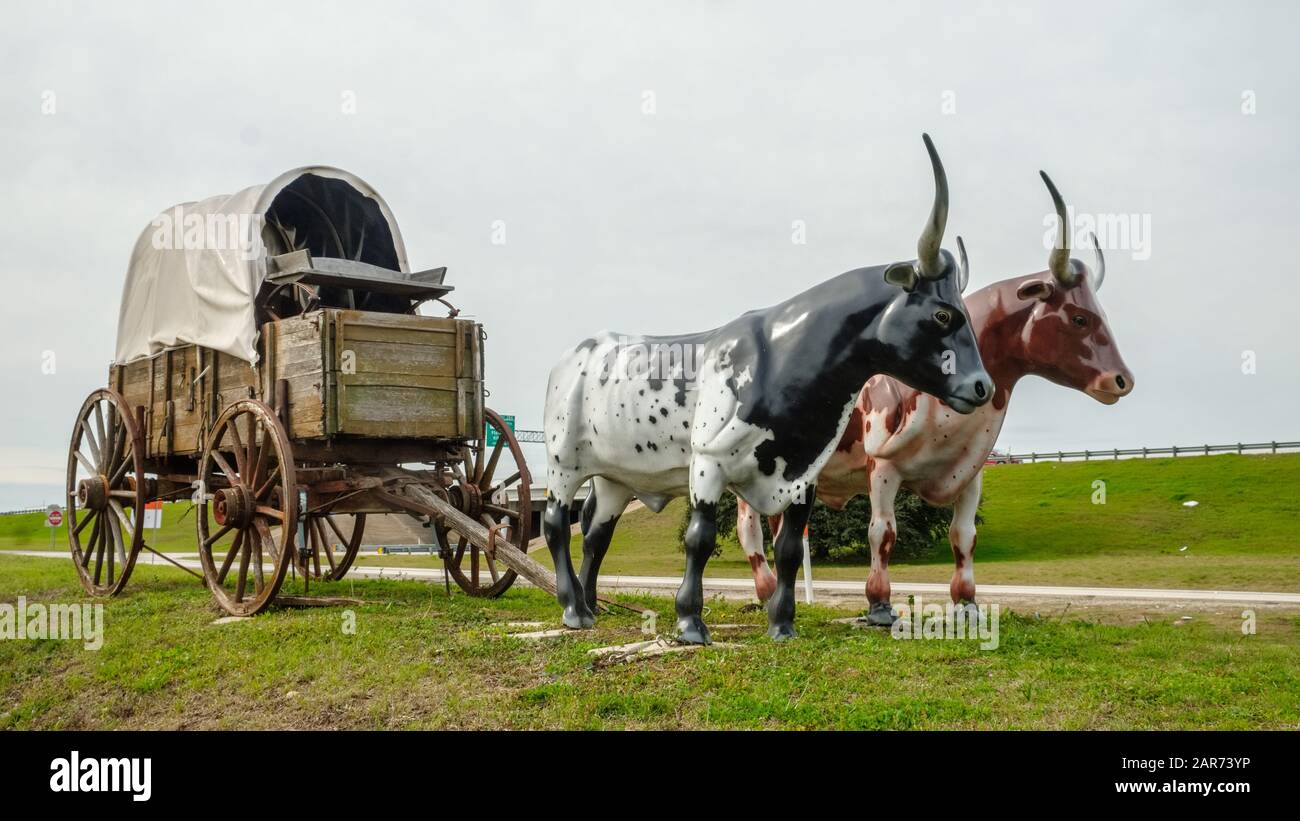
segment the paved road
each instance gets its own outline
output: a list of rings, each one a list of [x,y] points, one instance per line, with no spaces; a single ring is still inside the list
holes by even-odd
[[[1007,585],[980,584],[979,591],[982,598],[1108,599],[1144,602],[1225,602],[1300,606],[1300,593],[1260,592],[1249,591]],[[603,576],[600,581],[602,591],[663,593],[676,591],[681,577],[643,576]],[[441,569],[355,565],[349,572],[349,577],[399,579],[444,583]],[[864,581],[814,580],[814,593],[817,598],[848,599],[864,597]],[[753,598],[752,580],[746,578],[706,578],[704,592],[738,598]],[[948,585],[944,583],[922,583],[894,582],[891,587],[896,595],[920,594],[941,601],[948,598]],[[3,550],[2,554],[69,559],[70,555],[65,551]],[[196,553],[169,553],[168,556],[183,566],[201,569]],[[142,552],[138,563],[166,566],[166,562],[147,552]],[[803,585],[801,580],[796,588],[802,602]]]

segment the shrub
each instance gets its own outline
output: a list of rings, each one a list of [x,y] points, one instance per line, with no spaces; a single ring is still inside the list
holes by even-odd
[[[854,497],[841,511],[834,510],[819,501],[815,503],[809,522],[811,536],[810,545],[813,557],[819,559],[864,559],[870,556],[868,532],[871,510],[868,496]],[[895,511],[898,532],[893,555],[894,559],[914,559],[931,555],[940,544],[946,543],[948,529],[951,519],[951,509],[931,506],[906,489],[899,493],[895,503]],[[737,509],[735,495],[727,493],[719,501],[717,509],[717,529],[719,542],[735,533]],[[688,506],[680,524],[678,534],[678,547],[684,549],[684,537],[691,511]],[[764,516],[762,524],[766,544],[771,545],[772,535]]]

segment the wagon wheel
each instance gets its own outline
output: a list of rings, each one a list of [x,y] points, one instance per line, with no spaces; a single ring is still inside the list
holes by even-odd
[[[310,514],[306,517],[304,529],[307,540],[307,550],[303,553],[305,570],[311,573],[313,577],[333,581],[341,580],[350,568],[362,543],[366,518],[364,513],[353,514],[321,512]]]
[[[443,465],[456,479],[447,492],[451,502],[472,518],[488,527],[497,526],[497,539],[506,541],[526,552],[531,530],[531,479],[523,453],[513,433],[495,411],[485,409],[486,421],[501,434],[490,450],[482,437],[465,449],[460,459]],[[498,597],[510,587],[518,574],[475,545],[452,527],[447,527],[435,519],[433,523],[446,570],[465,592],[475,597]],[[507,476],[498,477],[500,455],[508,449],[518,469]],[[509,490],[517,491],[517,501],[511,503],[506,495]]]
[[[82,587],[92,596],[112,596],[120,593],[128,581],[143,543],[143,511],[146,501],[143,437],[123,398],[113,390],[99,389],[89,395],[79,412],[71,440],[67,470],[67,523],[71,553]],[[126,508],[132,508],[132,516],[127,515]]]
[[[220,606],[232,615],[249,616],[262,612],[275,597],[296,554],[298,496],[290,443],[274,411],[258,400],[242,399],[223,410],[208,437],[199,461],[200,497],[197,513],[199,554],[206,583]],[[272,563],[271,575],[267,578],[265,562]]]

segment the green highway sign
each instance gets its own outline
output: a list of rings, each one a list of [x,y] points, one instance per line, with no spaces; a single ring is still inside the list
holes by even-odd
[[[489,423],[486,426],[486,446],[490,447],[494,447],[501,436],[494,426]],[[515,417],[512,415],[501,415],[512,433],[515,429]]]

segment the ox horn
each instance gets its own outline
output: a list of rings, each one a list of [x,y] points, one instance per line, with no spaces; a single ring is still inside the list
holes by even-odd
[[[923,134],[923,139],[931,161],[935,182],[935,199],[929,219],[918,241],[918,254],[919,272],[922,277],[933,280],[941,278],[946,270],[945,264],[940,251],[947,220],[949,200],[947,179],[943,166],[932,141],[928,134]]]
[[[1095,250],[1096,260],[1095,280],[1093,284],[1094,291],[1099,291],[1105,278],[1106,266],[1105,260],[1095,232],[1090,232],[1090,237]]]
[[[1069,227],[1066,206],[1058,190],[1048,175],[1040,169],[1040,175],[1049,190],[1058,218],[1058,237],[1049,255],[1049,269],[1057,281],[1065,287],[1070,287],[1078,282],[1080,272],[1073,267],[1070,260]]]
[[[969,281],[969,265],[967,253],[962,237],[958,234],[956,241],[959,253],[959,265],[958,288],[959,293],[963,293]]]

